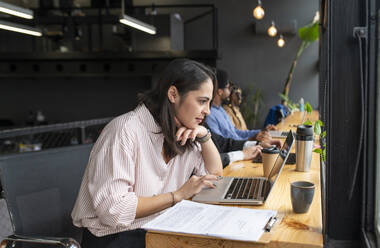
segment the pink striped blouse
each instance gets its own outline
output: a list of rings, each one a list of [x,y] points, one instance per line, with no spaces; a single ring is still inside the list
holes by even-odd
[[[139,105],[135,110],[120,116],[111,121],[105,128],[92,149],[89,160],[72,214],[73,222],[75,226],[88,228],[90,232],[97,236],[102,236],[138,228],[161,213],[157,213],[143,218],[135,218],[138,195],[147,197],[177,190],[189,179],[193,172],[199,176],[207,174],[201,154],[201,149],[199,144],[192,149],[188,149],[183,155],[177,155],[166,164],[161,154],[164,138],[159,127],[145,105]]]

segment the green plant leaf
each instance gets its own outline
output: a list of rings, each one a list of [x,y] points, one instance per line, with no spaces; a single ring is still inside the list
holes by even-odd
[[[299,36],[301,39],[301,40],[309,42],[313,42],[319,39],[319,22],[317,22],[313,24],[309,24],[305,26],[300,28],[298,31]]]
[[[323,152],[321,148],[317,148],[312,151],[319,154],[320,154],[324,153]]]
[[[313,124],[310,120],[306,120],[303,124],[304,125],[313,125]]]
[[[321,135],[322,138],[325,138],[326,136],[326,131],[323,131]]]
[[[305,109],[309,115],[310,114],[311,114],[313,109],[312,108],[309,102],[306,102],[305,105]]]
[[[322,127],[323,126],[323,122],[321,120],[317,120],[316,123],[317,123]]]
[[[285,95],[281,93],[279,93],[280,98],[286,102],[289,102],[289,98]]]
[[[294,103],[290,101],[289,100],[288,105],[289,109],[292,111],[297,109],[298,107],[299,109],[299,104],[298,103]]]
[[[287,103],[287,107],[292,111],[296,109],[299,109],[299,103],[296,103],[292,101],[288,98],[289,97],[281,93],[279,93],[280,98]]]
[[[314,133],[319,136],[321,133],[321,126],[322,122],[319,120],[315,122],[314,125]]]
[[[326,149],[317,148],[312,151],[314,152],[320,154],[321,158],[322,161],[325,162],[326,156]]]

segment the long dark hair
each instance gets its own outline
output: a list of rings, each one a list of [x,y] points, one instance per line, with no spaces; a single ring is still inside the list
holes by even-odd
[[[239,123],[240,128],[242,124],[240,118],[237,117],[237,114],[231,100],[232,95],[240,89],[241,90],[239,86],[236,84],[231,83],[230,88],[230,94],[228,106],[230,107],[234,115],[238,121]]]
[[[198,90],[203,82],[209,79],[213,82],[214,96],[217,88],[217,84],[215,75],[211,69],[201,63],[187,59],[175,59],[169,63],[161,75],[161,77],[152,89],[138,96],[140,104],[145,104],[161,129],[164,136],[164,147],[165,155],[171,158],[179,154],[183,154],[187,147],[193,146],[191,142],[187,142],[185,146],[181,146],[176,140],[175,134],[177,129],[174,118],[174,109],[172,104],[168,98],[168,90],[171,85],[176,87],[182,100],[185,95],[190,91]]]

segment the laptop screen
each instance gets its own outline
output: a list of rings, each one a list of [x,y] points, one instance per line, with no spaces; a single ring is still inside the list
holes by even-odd
[[[294,141],[294,136],[292,132],[290,131],[289,131],[286,139],[283,145],[272,169],[268,177],[268,180],[272,183],[276,180],[282,167],[286,160],[289,154]]]

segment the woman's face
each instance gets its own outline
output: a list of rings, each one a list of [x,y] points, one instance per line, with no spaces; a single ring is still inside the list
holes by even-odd
[[[240,105],[242,101],[242,94],[240,89],[233,91],[233,94],[231,94],[230,99],[232,105],[235,106],[240,106]]]
[[[213,84],[210,78],[200,85],[200,87],[198,90],[190,91],[183,96],[179,96],[174,103],[174,107],[175,115],[179,122],[184,126],[191,129],[196,128],[199,124],[203,122],[205,118],[210,112],[210,101],[212,100],[213,90]]]

